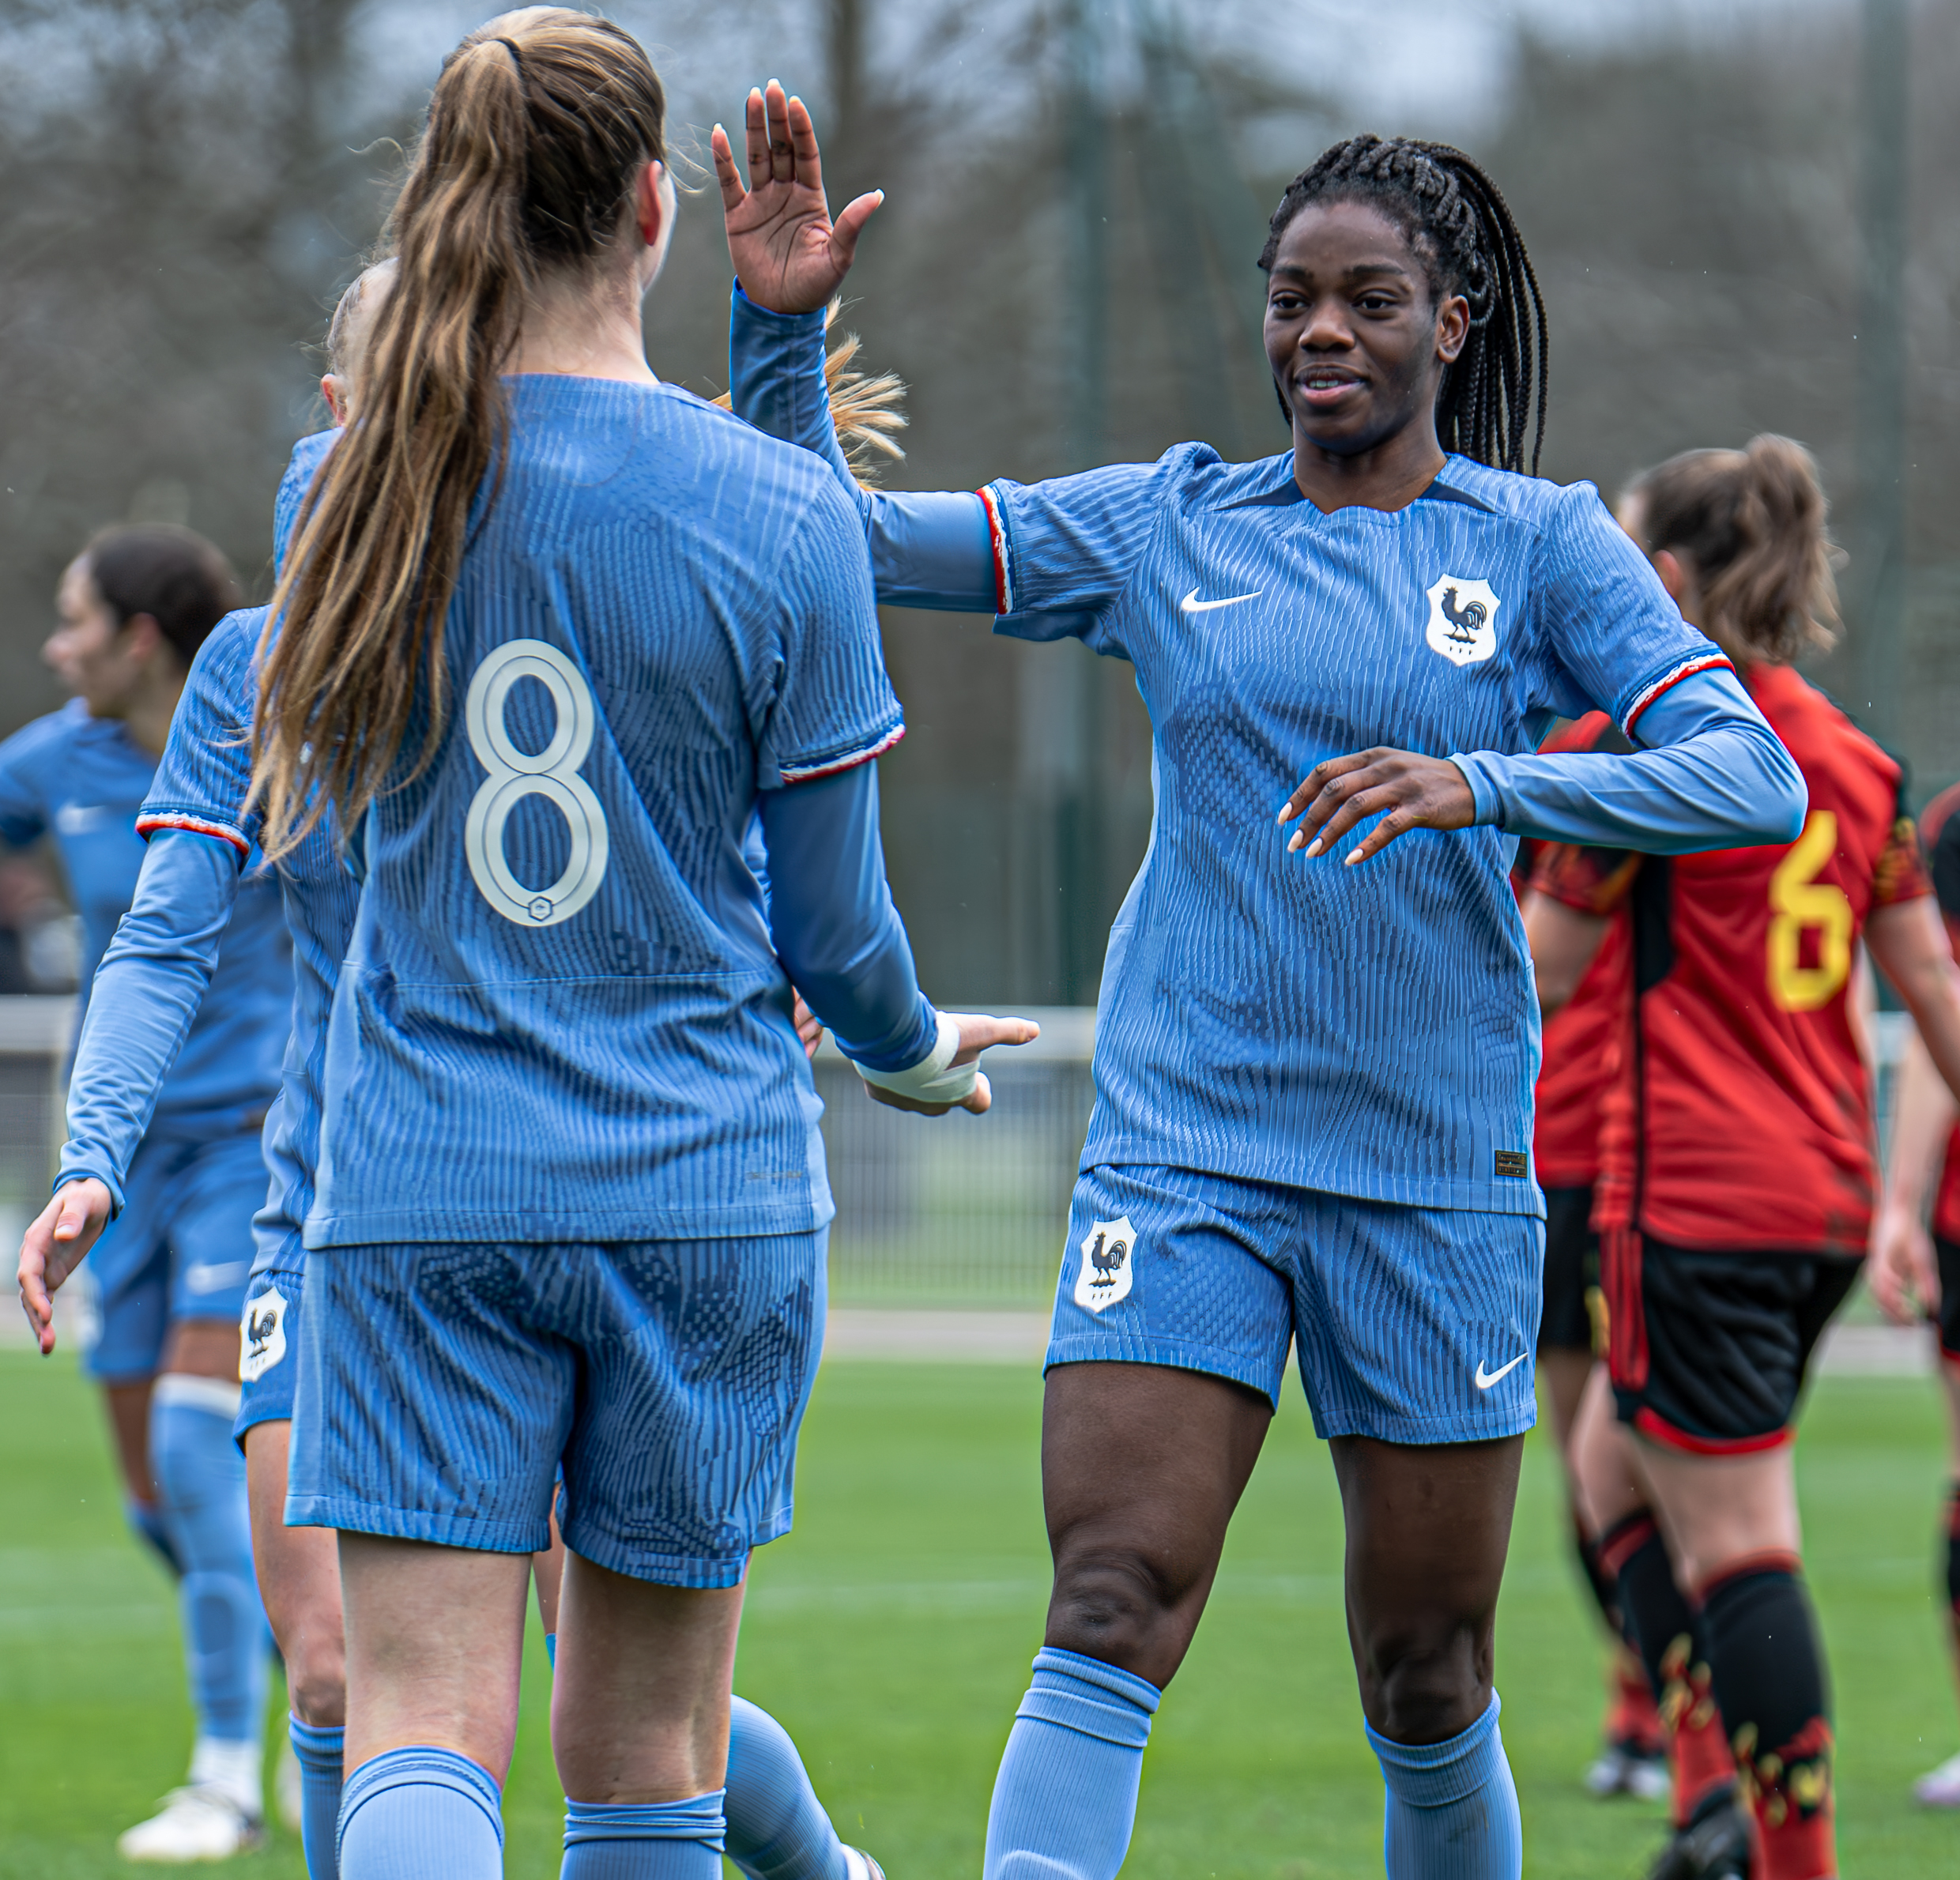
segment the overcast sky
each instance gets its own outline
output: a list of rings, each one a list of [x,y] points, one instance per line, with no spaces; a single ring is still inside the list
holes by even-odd
[[[1850,0],[1180,0],[1189,30],[1298,74],[1365,115],[1420,121],[1425,126],[1470,132],[1501,107],[1521,28],[1583,52],[1655,36],[1716,36],[1762,17],[1808,17],[1844,9]],[[735,9],[616,0],[607,9],[654,48],[682,111],[729,113],[722,92],[737,100],[756,13],[774,13],[767,35],[786,82],[817,87],[816,0]],[[432,74],[443,51],[487,14],[484,0],[377,0],[366,21],[369,55],[382,68]],[[926,12],[901,0],[871,0],[880,60],[906,57],[906,21]],[[1010,33],[1028,0],[973,0],[965,13],[981,41]],[[1136,0],[1102,0],[1098,9],[1118,24],[1129,17]]]

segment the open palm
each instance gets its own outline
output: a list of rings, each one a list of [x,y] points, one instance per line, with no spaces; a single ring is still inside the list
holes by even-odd
[[[746,186],[725,130],[716,125],[710,141],[721,191],[731,261],[748,299],[773,311],[793,315],[815,311],[829,304],[851,266],[858,235],[884,199],[880,191],[858,198],[831,221],[823,186],[820,150],[809,112],[799,99],[786,97],[779,83],[771,80],[766,92],[752,89],[746,106]]]

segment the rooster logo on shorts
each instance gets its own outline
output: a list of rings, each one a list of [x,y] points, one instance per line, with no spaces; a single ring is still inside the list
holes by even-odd
[[[283,1360],[288,1349],[284,1322],[287,1302],[275,1286],[247,1302],[241,1321],[241,1354],[239,1372],[241,1382],[252,1383]]]
[[[1098,1314],[1129,1295],[1132,1287],[1136,1234],[1126,1215],[1113,1221],[1095,1221],[1080,1244],[1081,1261],[1073,1293],[1076,1303]]]

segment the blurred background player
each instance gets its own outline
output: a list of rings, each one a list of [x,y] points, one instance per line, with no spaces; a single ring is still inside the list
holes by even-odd
[[[1960,1130],[1954,1127],[1960,1110],[1916,1030],[1909,1035],[1896,1088],[1885,1196],[1873,1238],[1871,1289],[1882,1309],[1902,1324],[1923,1316],[1936,1324],[1938,1368],[1947,1415],[1951,1464],[1943,1524],[1943,1633],[1956,1686],[1960,1687]],[[1926,806],[1919,821],[1922,850],[1951,945],[1960,954],[1960,785],[1940,792]],[[1918,1779],[1913,1785],[1915,1797],[1927,1807],[1960,1809],[1960,1754],[1954,1755]]]
[[[156,1098],[155,1110],[112,1196],[117,1223],[100,1244],[91,1270],[101,1331],[85,1362],[105,1387],[134,1524],[179,1574],[181,1610],[197,1734],[187,1784],[118,1843],[126,1858],[161,1860],[222,1857],[254,1844],[262,1836],[262,1742],[269,1644],[252,1568],[243,1467],[229,1434],[239,1400],[237,1322],[253,1256],[251,1215],[266,1194],[258,1132],[277,1091],[292,985],[289,947],[274,887],[248,883],[207,1004]],[[217,548],[187,529],[152,526],[102,530],[64,574],[47,658],[76,699],[0,744],[0,837],[18,846],[51,831],[82,919],[84,1012],[96,968],[133,896],[145,850],[135,827],[192,659],[217,620],[240,599],[236,579]]]
[[[1792,660],[1833,639],[1837,613],[1824,496],[1809,454],[1786,438],[1759,436],[1744,450],[1689,451],[1638,478],[1622,502],[1622,519],[1688,618],[1726,649],[1806,778],[1810,804],[1800,835],[1791,844],[1640,862],[1566,848],[1540,861],[1539,923],[1558,957],[1583,959],[1624,906],[1633,929],[1620,964],[1621,1038],[1603,1127],[1598,1203],[1611,1374],[1589,1387],[1574,1448],[1590,1519],[1673,1732],[1676,1833],[1656,1874],[1806,1880],[1836,1874],[1830,1724],[1823,1651],[1804,1578],[1790,1442],[1811,1349],[1856,1279],[1871,1224],[1875,1183],[1871,1089],[1849,1000],[1860,936],[1928,1034],[1947,1079],[1960,1086],[1960,999],[1900,797],[1900,767],[1795,671]]]
[[[1048,1358],[1042,1463],[1054,1577],[1044,1648],[1002,1758],[989,1820],[988,1880],[1110,1880],[1128,1850],[1151,1720],[1202,1616],[1231,1516],[1265,1439],[1294,1338],[1317,1432],[1329,1439],[1348,1522],[1348,1620],[1369,1741],[1384,1773],[1385,1859],[1390,1874],[1517,1875],[1522,1833],[1491,1680],[1494,1618],[1532,1392],[1544,1245],[1528,1146],[1536,1015],[1500,830],[1686,848],[1791,829],[1801,782],[1713,647],[1690,629],[1590,491],[1559,492],[1528,476],[1543,424],[1544,314],[1522,241],[1494,183],[1449,146],[1364,136],[1332,147],[1285,191],[1265,249],[1267,356],[1294,443],[1286,455],[1234,467],[1201,445],[1030,488],[1001,480],[977,493],[854,496],[883,599],[997,616],[996,630],[1131,659],[1153,725],[1156,819],[1148,855],[1111,933],[1095,1042],[1096,1104],[1072,1205]],[[713,142],[737,279],[730,373],[737,409],[838,463],[820,385],[821,318],[876,199],[861,197],[831,224],[808,113],[773,83],[747,107],[747,190],[724,131]],[[1545,725],[1601,699],[1654,745],[1632,756],[1535,753]],[[1257,805],[1283,797],[1291,844],[1260,844]],[[1412,829],[1427,835],[1355,872]]]
[[[570,1795],[566,1872],[705,1872],[719,1851],[728,1674],[748,1546],[787,1526],[790,1459],[821,1329],[824,1195],[814,1101],[754,877],[731,865],[760,783],[777,940],[880,1094],[908,1108],[986,1107],[978,1049],[1032,1034],[1021,1023],[942,1019],[920,997],[879,866],[872,755],[898,734],[854,520],[839,508],[831,559],[805,503],[769,552],[730,559],[718,477],[748,491],[747,530],[767,526],[769,476],[828,490],[823,473],[655,382],[645,365],[638,303],[663,258],[673,203],[662,169],[660,85],[628,36],[589,17],[535,8],[492,23],[447,61],[424,145],[398,206],[398,274],[371,342],[373,412],[335,446],[283,578],[257,725],[275,857],[297,849],[330,811],[373,805],[361,952],[416,959],[387,996],[432,1006],[394,1040],[435,1050],[398,1096],[449,1085],[410,1131],[429,1151],[406,1218],[398,1211],[399,1105],[375,1143],[373,1078],[337,1126],[333,1083],[312,1233],[334,1245],[307,1273],[345,1297],[306,1314],[289,1516],[339,1528],[350,1674],[341,1856],[348,1872],[486,1873],[498,1867],[497,1793],[514,1719],[514,1553],[541,1543],[552,1466],[563,1448],[568,1560],[552,1739]],[[432,740],[442,723],[415,676],[448,657],[478,667],[466,722],[384,790],[412,710]],[[647,775],[701,740],[647,741],[643,661],[683,662],[654,692],[678,711],[718,714],[707,773]],[[523,620],[578,652],[512,632],[499,599],[578,522],[577,589]],[[663,607],[743,622],[744,635],[644,634],[640,548],[652,541],[654,566],[683,571]],[[87,1237],[23,1251],[23,1287],[38,1317]],[[684,945],[722,971],[651,974],[631,932],[650,921],[663,949]],[[504,435],[498,496],[465,559],[462,518]],[[633,705],[629,762],[609,724],[590,768],[605,797],[579,777],[610,695]],[[392,387],[427,374],[454,394],[405,427]],[[463,811],[486,801],[485,766],[519,780],[485,836]],[[535,1309],[484,1343],[519,1272]],[[568,827],[572,859],[550,891],[522,888],[510,866],[547,876]],[[488,1000],[459,1075],[452,1015]],[[515,1447],[522,1467],[458,1457],[473,1439]],[[405,526],[381,550],[349,540],[378,513]],[[442,349],[456,323],[488,336],[466,365]],[[404,801],[419,785],[458,825],[433,829]],[[669,1322],[692,1297],[714,1301],[711,1327]],[[605,1237],[629,1225],[680,1237],[616,1246]],[[577,756],[531,770],[522,753],[569,744]],[[377,597],[408,592],[425,583],[405,620]],[[750,568],[767,567],[782,593],[749,593]],[[439,632],[451,586],[459,588],[447,656]],[[548,539],[531,530],[537,502],[557,518]],[[594,481],[580,467],[594,448],[613,469]],[[585,1354],[575,1405],[564,1353]],[[401,652],[405,684],[379,678]]]
[[[1623,909],[1610,911],[1606,939],[1585,958],[1561,958],[1555,949],[1566,925],[1544,920],[1528,883],[1544,844],[1523,844],[1515,870],[1544,1022],[1541,1067],[1535,1092],[1534,1163],[1547,1200],[1544,1302],[1538,1339],[1538,1370],[1567,1486],[1567,1505],[1582,1573],[1612,1641],[1602,1752],[1587,1772],[1587,1785],[1602,1797],[1623,1793],[1654,1800],[1668,1792],[1665,1743],[1653,1691],[1637,1651],[1628,1643],[1615,1585],[1588,1532],[1571,1467],[1570,1439],[1581,1399],[1596,1362],[1596,1330],[1601,1326],[1598,1240],[1591,1223],[1600,1117],[1617,1018],[1615,993],[1630,925]],[[1543,750],[1625,753],[1633,748],[1604,713],[1590,713],[1553,735]],[[1620,851],[1604,852],[1614,858],[1596,869],[1608,905],[1617,892],[1615,868],[1638,865]]]

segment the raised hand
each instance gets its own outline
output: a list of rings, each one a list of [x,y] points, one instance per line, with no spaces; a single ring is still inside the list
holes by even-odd
[[[1017,1018],[949,1013],[943,1015],[959,1024],[961,1046],[952,1061],[952,1068],[974,1063],[982,1050],[994,1045],[1018,1045],[1031,1042],[1039,1035],[1040,1027],[1035,1022]],[[959,1105],[928,1103],[867,1082],[864,1087],[873,1100],[888,1106],[929,1116],[944,1115],[952,1107],[960,1107],[978,1115],[990,1107],[990,1084],[984,1073],[980,1073],[973,1094]]]
[[[833,299],[853,262],[858,235],[884,199],[881,190],[857,198],[831,222],[823,186],[820,150],[810,115],[799,98],[786,97],[780,84],[771,79],[766,91],[751,89],[746,106],[746,153],[749,183],[745,187],[726,130],[718,123],[711,134],[711,150],[723,203],[730,258],[748,300],[778,314],[801,314],[822,309]]]
[[[89,1178],[64,1184],[24,1233],[17,1273],[22,1304],[44,1356],[55,1347],[51,1295],[74,1271],[108,1223],[113,1200],[108,1188],[99,1180]]]
[[[1385,811],[1381,820],[1343,860],[1350,867],[1365,861],[1410,829],[1421,827],[1447,831],[1470,827],[1475,819],[1475,797],[1463,773],[1449,761],[1382,747],[1322,762],[1302,781],[1279,813],[1280,823],[1305,817],[1288,843],[1289,850],[1304,849],[1308,859],[1330,850],[1361,821]]]

